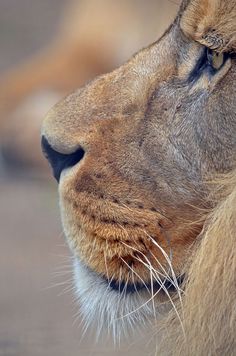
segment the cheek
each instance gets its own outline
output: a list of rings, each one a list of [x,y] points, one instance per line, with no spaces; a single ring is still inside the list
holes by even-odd
[[[174,268],[176,275],[180,274],[188,253],[188,249],[195,238],[189,234],[184,235],[183,231],[170,230],[165,231],[157,230],[156,227],[150,225],[145,232],[141,231],[133,231],[127,235],[127,231],[101,226],[100,230],[81,222],[78,216],[81,214],[73,208],[70,202],[61,202],[62,219],[65,232],[69,245],[74,255],[80,259],[83,263],[97,273],[104,276],[118,280],[138,280],[137,275],[148,282],[150,278],[149,266],[158,271],[169,270],[170,266]],[[130,275],[130,270],[133,270],[134,276]]]
[[[170,266],[174,269],[176,274],[180,274],[187,256],[189,247],[197,235],[197,231],[192,231],[188,225],[182,221],[192,221],[194,217],[189,215],[190,209],[181,210],[180,200],[176,204],[177,199],[167,189],[168,185],[163,178],[163,185],[166,184],[165,189],[152,182],[153,188],[146,182],[145,186],[146,190],[138,189],[139,184],[129,184],[129,193],[122,189],[124,184],[122,175],[120,185],[121,190],[117,191],[118,181],[116,181],[114,194],[112,183],[109,187],[109,194],[107,187],[108,182],[99,180],[99,188],[97,192],[98,181],[93,180],[93,192],[88,187],[88,181],[84,183],[84,178],[94,174],[77,168],[65,171],[62,176],[59,187],[61,212],[63,225],[68,243],[74,255],[98,274],[119,280],[131,280],[139,276],[148,282],[150,278],[150,267],[160,271],[162,269],[169,270]],[[101,190],[105,192],[101,199]],[[113,197],[118,195],[118,200]],[[133,270],[134,275],[130,274]]]

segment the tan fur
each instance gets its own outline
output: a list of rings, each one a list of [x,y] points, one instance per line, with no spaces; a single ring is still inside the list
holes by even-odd
[[[235,335],[236,321],[235,295],[236,289],[235,277],[236,265],[236,247],[235,243],[236,233],[236,172],[234,172],[225,177],[224,181],[219,183],[221,195],[217,194],[217,197],[220,201],[216,208],[211,212],[206,222],[202,233],[199,238],[189,266],[187,271],[188,277],[186,281],[185,292],[182,309],[179,305],[179,308],[182,318],[185,336],[179,321],[174,313],[168,316],[163,330],[164,340],[162,346],[159,350],[160,354],[169,355],[235,355],[236,345],[236,339]],[[225,194],[225,198],[221,197]]]
[[[194,0],[187,8],[182,17],[181,26],[184,32],[197,41],[215,50],[223,52],[224,51],[236,51],[236,33],[235,29],[236,15],[236,5],[235,1],[221,0],[214,1],[210,0]]]
[[[75,255],[100,276],[131,283],[130,265],[136,272],[135,280],[150,282],[150,272],[143,263],[148,260],[153,269],[160,272],[160,264],[168,269],[168,260],[165,255],[171,256],[171,265],[177,276],[185,275],[182,308],[178,296],[174,295],[181,322],[174,311],[165,316],[157,327],[162,330],[163,341],[159,346],[159,355],[220,355],[234,355],[236,350],[235,329],[236,325],[235,304],[236,287],[235,278],[236,164],[236,119],[235,88],[236,70],[235,55],[226,56],[223,65],[216,71],[211,67],[199,33],[199,20],[207,24],[213,13],[219,22],[219,12],[231,26],[220,31],[224,44],[216,50],[234,50],[234,33],[231,15],[235,8],[235,1],[193,1],[183,1],[177,20],[160,40],[140,52],[124,65],[111,73],[96,79],[55,106],[45,120],[42,133],[56,151],[69,155],[82,146],[85,153],[82,161],[62,175],[59,188],[64,229],[69,243]],[[220,175],[224,176],[222,184],[212,184]],[[159,305],[163,300],[163,294],[155,296]]]

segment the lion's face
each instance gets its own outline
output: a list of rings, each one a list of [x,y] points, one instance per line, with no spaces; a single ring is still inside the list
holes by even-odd
[[[149,292],[158,294],[161,300],[164,292],[156,293],[160,290],[171,294],[175,289],[192,246],[202,227],[202,212],[208,207],[206,198],[211,188],[205,183],[219,173],[229,171],[235,164],[236,138],[236,107],[235,100],[236,64],[233,52],[235,47],[223,30],[218,30],[217,23],[212,22],[212,10],[208,1],[185,1],[176,21],[159,41],[138,53],[130,61],[111,73],[100,77],[64,99],[51,110],[43,125],[43,145],[59,182],[60,203],[63,225],[68,242],[75,256],[78,289],[85,305],[101,305],[108,309],[108,298],[120,298],[120,294],[128,300],[137,300]],[[234,1],[228,14],[236,13],[236,6]],[[128,304],[127,310],[132,307]]]

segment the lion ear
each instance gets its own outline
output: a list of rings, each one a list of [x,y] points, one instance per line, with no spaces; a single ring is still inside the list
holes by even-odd
[[[190,0],[183,13],[180,25],[184,33],[189,37],[214,50],[221,52],[225,51],[227,52],[236,51],[236,0]]]

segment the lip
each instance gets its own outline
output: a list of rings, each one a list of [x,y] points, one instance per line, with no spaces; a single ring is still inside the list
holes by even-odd
[[[170,292],[175,292],[177,288],[173,281],[170,280],[172,279],[166,279],[161,282],[155,282],[153,283],[149,282],[145,283],[145,284],[140,282],[134,283],[128,283],[123,281],[119,281],[113,280],[109,281],[106,277],[102,277],[106,282],[108,284],[109,288],[119,293],[120,294],[125,295],[138,293],[144,291],[146,291],[151,294],[152,293],[156,294],[159,290],[164,289],[169,291]],[[184,277],[182,276],[177,278],[177,283],[179,287],[182,283],[183,283]]]
[[[112,205],[112,209],[108,209],[108,206],[104,206],[100,200],[95,201],[85,194],[80,200],[76,199],[78,206],[68,193],[68,184],[62,187],[63,203],[69,204],[75,224],[75,229],[71,231],[71,220],[68,221],[67,215],[62,215],[68,243],[75,256],[83,259],[84,263],[90,271],[92,271],[103,281],[107,288],[121,294],[133,294],[137,292],[145,291],[150,293],[161,289],[175,290],[174,283],[170,283],[171,278],[164,279],[167,275],[159,275],[163,280],[153,278],[153,285],[149,272],[142,260],[147,256],[152,266],[158,270],[158,260],[161,265],[166,266],[166,260],[161,249],[157,248],[155,241],[157,241],[168,254],[170,248],[167,240],[163,233],[164,229],[160,227],[158,223],[159,219],[154,219],[157,214],[148,211],[145,217],[138,220],[139,215],[135,210],[131,210],[121,207],[116,204]],[[93,249],[93,258],[91,258],[91,245]],[[96,217],[96,210],[99,211],[100,216]],[[133,268],[134,274],[130,275]]]
[[[153,284],[149,281],[143,283],[141,282],[132,283],[123,281],[119,281],[114,279],[110,280],[105,276],[97,273],[87,265],[82,262],[79,258],[78,260],[77,260],[86,272],[90,275],[96,276],[96,279],[101,280],[107,285],[107,290],[109,289],[125,297],[127,295],[133,295],[138,294],[142,292],[146,292],[149,294],[154,294],[162,290],[172,293],[176,292],[177,288],[181,287],[184,281],[184,275],[177,277],[175,281],[170,277],[159,282],[155,281]]]

